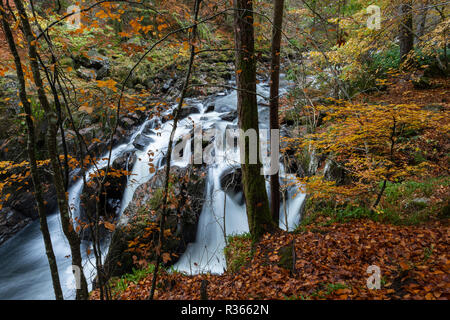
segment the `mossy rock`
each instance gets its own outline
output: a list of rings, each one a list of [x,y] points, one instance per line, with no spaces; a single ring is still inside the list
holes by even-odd
[[[450,202],[448,202],[442,209],[439,214],[439,216],[443,218],[448,218],[446,219],[450,218]]]
[[[280,260],[277,265],[288,270],[292,270],[294,260],[293,253],[294,249],[292,243],[291,245],[281,248],[279,252],[280,258]]]
[[[159,240],[159,227],[163,197],[163,188],[165,180],[165,169],[159,171],[148,182],[138,187],[133,196],[132,200],[123,213],[121,219],[114,232],[106,260],[105,267],[109,276],[120,276],[131,271],[136,260],[145,259],[150,262],[156,260],[156,246]],[[178,200],[177,207],[169,209],[166,216],[165,231],[170,230],[165,236],[162,252],[170,254],[171,259],[164,264],[167,266],[173,265],[185,250],[188,244],[195,241],[198,220],[203,207],[203,203],[205,196],[205,180],[202,176],[207,167],[193,168],[194,167],[181,168],[175,166],[171,167],[171,177],[169,183],[169,194]],[[140,256],[141,252],[140,245],[144,245],[147,249],[145,256]],[[129,250],[137,247],[140,250]]]
[[[448,76],[448,70],[442,69],[438,62],[436,61],[435,61],[426,68],[424,72],[424,77],[433,78],[437,77]]]
[[[128,230],[120,228],[116,229],[113,235],[105,264],[105,268],[110,276],[120,276],[127,273],[131,272],[134,266],[133,259],[134,253],[127,251],[129,242],[143,234],[145,229],[145,225],[141,224],[137,224]]]
[[[59,60],[60,65],[64,67],[70,67],[75,68],[75,64],[74,60],[70,57],[64,57]]]

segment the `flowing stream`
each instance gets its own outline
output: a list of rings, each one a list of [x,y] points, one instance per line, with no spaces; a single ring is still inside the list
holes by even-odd
[[[178,271],[194,274],[203,272],[222,273],[226,266],[223,250],[226,244],[226,236],[248,232],[248,225],[244,202],[241,194],[226,193],[221,189],[220,178],[226,171],[239,166],[239,150],[230,150],[216,147],[214,151],[215,161],[208,166],[206,180],[206,199],[199,220],[195,243],[189,243],[186,251],[174,266]],[[54,299],[54,295],[49,268],[38,221],[34,221],[0,247],[0,299]],[[158,127],[159,119],[152,119],[146,121],[131,137],[128,143],[117,146],[113,150],[111,163],[118,157],[129,151],[135,151],[137,159],[135,163],[121,202],[121,213],[128,206],[137,187],[149,180],[154,174],[150,173],[149,161],[150,153],[157,170],[164,167],[164,158],[173,122],[167,121]],[[191,133],[194,125],[203,129],[213,128],[219,133],[224,133],[227,128],[237,128],[237,119],[230,121],[223,120],[221,116],[237,110],[237,99],[236,90],[218,94],[214,99],[215,111],[205,113],[206,108],[201,101],[190,99],[186,101],[187,105],[196,107],[197,111],[179,122],[174,141]],[[58,211],[47,218],[54,250],[58,265],[65,298],[72,300],[75,296],[69,245],[62,231]],[[284,229],[293,230],[299,222],[301,207],[304,201],[305,195],[298,192],[298,187],[294,184],[286,189],[286,200],[281,207],[279,226]],[[259,119],[260,129],[267,129],[269,124],[269,110],[266,105],[270,90],[266,82],[258,86]],[[69,200],[73,216],[79,216],[80,197],[83,190],[83,182],[81,178],[69,189]],[[95,259],[84,254],[84,271],[90,284],[95,276]],[[190,139],[184,146],[183,158],[172,161],[172,165],[183,167],[189,165],[191,158]],[[148,136],[150,142],[142,151],[134,148],[133,141],[139,134]],[[282,185],[295,181],[295,176],[285,173],[284,168],[280,163],[280,176]],[[86,253],[90,242],[82,241],[82,252]],[[281,95],[286,92],[287,82],[282,80]],[[105,160],[99,160],[96,167],[101,168],[107,165]],[[106,254],[109,242],[105,239],[102,252]],[[119,223],[126,223],[126,217],[122,215]],[[87,178],[96,168],[92,168],[86,174]],[[269,193],[269,183],[266,176],[266,188]],[[267,167],[269,163],[265,161],[263,166]]]

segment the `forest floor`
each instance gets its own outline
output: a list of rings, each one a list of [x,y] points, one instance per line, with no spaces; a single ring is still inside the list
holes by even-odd
[[[354,220],[347,223],[327,223],[326,217],[293,233],[281,231],[274,234],[266,234],[255,247],[252,254],[244,254],[240,267],[234,272],[228,271],[221,275],[201,275],[191,276],[163,271],[159,277],[154,299],[199,299],[202,279],[208,281],[208,299],[446,299],[450,298],[450,262],[448,258],[449,235],[450,230],[447,222],[435,220],[420,226],[397,226],[379,223],[369,220]],[[126,290],[116,293],[115,299],[147,299],[151,286],[152,276],[150,272],[146,277],[137,282],[128,282]],[[371,274],[367,268],[373,265],[380,268],[380,289],[368,289],[367,281]],[[248,237],[241,237],[239,246],[235,246],[241,254],[251,252],[251,243]],[[291,253],[293,242],[295,249],[295,269],[291,268],[292,256],[286,260],[286,252]],[[98,291],[94,291],[91,298],[95,299],[99,297]],[[239,259],[239,253],[235,252],[235,259]]]
[[[395,75],[388,78],[385,84],[387,90],[376,93],[368,93],[360,95],[357,100],[373,103],[382,104],[380,103],[397,104],[415,104],[421,106],[427,106],[435,104],[438,104],[447,109],[450,108],[450,79],[445,77],[435,78],[430,80],[431,87],[427,89],[419,89],[414,87],[412,80],[415,76],[410,73],[404,73],[406,74]]]

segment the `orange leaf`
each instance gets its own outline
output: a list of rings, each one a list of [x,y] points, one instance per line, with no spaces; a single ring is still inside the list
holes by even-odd
[[[115,225],[109,222],[105,221],[104,224],[105,228],[106,228],[111,231],[114,231],[115,229]]]

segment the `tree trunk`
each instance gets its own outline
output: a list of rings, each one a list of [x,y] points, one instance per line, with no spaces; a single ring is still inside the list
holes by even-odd
[[[422,3],[421,10],[417,27],[417,41],[425,34],[425,30],[426,22],[428,11],[428,0],[427,0]]]
[[[16,7],[18,11],[24,35],[27,41],[29,59],[35,85],[37,89],[39,101],[47,116],[49,128],[47,135],[47,146],[53,173],[54,183],[56,190],[62,226],[63,231],[68,240],[72,256],[72,262],[73,266],[77,267],[79,272],[79,279],[80,288],[76,290],[76,299],[88,299],[88,289],[86,279],[83,272],[81,251],[80,246],[81,241],[78,235],[75,231],[69,215],[68,201],[65,188],[62,170],[59,164],[59,156],[57,150],[56,136],[58,129],[58,119],[56,113],[52,109],[47,98],[41,76],[39,71],[38,58],[36,47],[36,40],[33,34],[26,11],[21,0],[14,0]]]
[[[196,52],[196,41],[198,25],[195,24],[191,30],[189,39],[190,45],[190,57],[187,71],[180,98],[177,107],[174,111],[174,118],[166,156],[166,163],[167,163],[165,171],[164,194],[162,213],[160,218],[159,233],[159,237],[158,241],[159,245],[159,250],[157,254],[156,264],[154,269],[152,283],[149,295],[148,300],[153,300],[156,287],[156,284],[159,267],[161,262],[162,250],[164,243],[164,234],[166,218],[168,210],[169,181],[170,179],[171,162],[173,147],[173,143],[180,116],[180,113],[184,103],[187,93],[189,87],[189,83],[193,69],[194,60]],[[198,19],[200,10],[201,0],[195,0],[194,7],[194,22],[198,23]]]
[[[34,195],[36,200],[40,224],[40,228],[43,238],[47,257],[49,264],[55,296],[56,300],[63,300],[63,295],[60,282],[58,269],[50,235],[48,227],[43,196],[42,186],[39,178],[36,158],[34,125],[32,117],[32,110],[27,98],[25,80],[22,68],[22,64],[14,40],[13,35],[10,28],[4,11],[0,10],[4,32],[6,38],[11,52],[14,58],[19,85],[19,94],[26,116],[26,121],[28,136],[27,151],[30,163],[30,168],[34,191]]]
[[[280,52],[282,31],[284,0],[275,0],[274,7],[273,29],[272,36],[271,61],[270,78],[270,129],[280,130],[278,113],[279,107],[279,86],[280,64]],[[271,211],[272,219],[277,226],[279,222],[280,198],[280,191],[279,174],[278,171],[270,177],[271,197]],[[274,154],[273,146],[271,146],[271,153]],[[277,155],[279,150],[278,149],[276,153]],[[280,159],[276,159],[277,162]]]
[[[412,9],[412,5],[411,1],[407,1],[400,5],[400,24],[399,31],[400,51],[401,61],[404,62],[409,52],[413,49],[414,41],[413,24]]]
[[[260,148],[259,141],[258,116],[258,111],[256,93],[256,64],[254,48],[253,7],[251,0],[234,0],[234,6],[235,12],[234,17],[236,60],[236,79],[238,95],[238,106],[239,128],[244,132],[250,129],[256,130],[257,140],[257,148],[256,163],[251,164],[249,160],[250,142],[241,135],[240,146],[244,149],[245,155],[241,160],[241,164],[243,175],[243,186],[246,203],[246,209],[250,232],[254,242],[267,231],[272,230],[274,226],[270,212],[264,177],[261,173],[262,166],[259,158]]]

